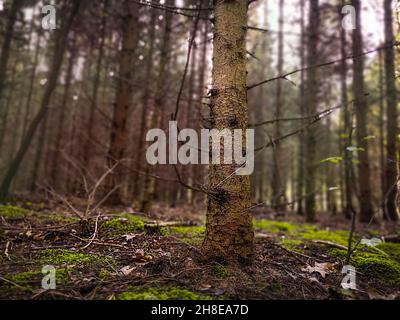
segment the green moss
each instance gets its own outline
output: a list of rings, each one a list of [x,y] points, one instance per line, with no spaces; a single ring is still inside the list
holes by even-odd
[[[320,240],[333,242],[342,245],[347,246],[348,242],[349,234],[349,232],[344,230],[333,231],[323,230],[313,229],[309,229],[306,231],[300,232],[299,235],[300,236],[304,239],[309,240]]]
[[[140,232],[144,232],[145,222],[143,218],[129,214],[122,214],[106,222],[102,226],[103,230],[108,234],[113,235],[121,235],[129,233]]]
[[[302,248],[303,242],[302,240],[289,238],[283,238],[280,243],[281,246],[285,248],[290,250],[299,252],[303,253],[304,251]]]
[[[20,219],[25,217],[29,212],[29,211],[22,208],[17,207],[13,206],[4,206],[0,205],[0,216],[11,219]]]
[[[383,251],[393,258],[400,262],[400,243],[382,243],[378,245],[377,244],[377,248]]]
[[[213,266],[212,267],[212,271],[218,278],[222,278],[223,279],[229,277],[230,275],[229,271],[223,266],[221,265],[215,265]]]
[[[313,240],[320,240],[329,241],[344,245],[347,245],[348,240],[349,232],[344,230],[333,231],[325,230],[321,230],[314,226],[305,224],[297,224],[285,222],[278,221],[262,220],[254,220],[253,224],[255,229],[260,229],[272,233],[282,233],[289,234],[293,237],[298,239]],[[288,240],[283,242],[284,245],[295,246],[301,244],[293,240]]]
[[[118,300],[207,300],[211,299],[211,297],[193,292],[185,289],[175,288],[171,287],[169,288],[151,288],[147,289],[143,288],[135,288],[128,292],[124,292],[118,296]]]
[[[14,283],[21,287],[25,290],[30,291],[36,288],[40,288],[42,279],[46,275],[39,271],[29,271],[12,275],[5,277]],[[56,269],[56,282],[58,286],[64,283],[68,280],[68,273],[66,269]]]
[[[41,252],[38,259],[40,263],[45,264],[61,266],[66,265],[85,265],[92,264],[103,265],[107,265],[114,262],[111,258],[107,257],[100,256],[93,254],[79,253],[74,251],[68,250],[55,249],[50,249]]]
[[[163,230],[163,234],[167,236],[175,236],[180,238],[183,242],[191,244],[195,244],[201,242],[204,237],[205,231],[205,227],[201,226],[195,226],[191,227],[170,227],[166,228]]]
[[[265,220],[253,220],[253,225],[255,229],[261,229],[268,232],[274,233],[287,232],[292,232],[297,231],[302,228],[301,227],[301,226],[293,224],[286,222],[277,221]]]
[[[366,247],[362,247],[352,254],[350,264],[353,265],[360,272],[364,274],[368,277],[379,281],[383,283],[387,283],[393,285],[400,285],[400,263],[389,257],[378,252],[369,252],[370,249]],[[330,255],[342,258],[346,258],[347,253],[345,250],[335,249],[330,249]]]
[[[71,217],[67,217],[62,215],[62,214],[53,213],[50,213],[46,214],[38,214],[38,217],[46,222],[68,223],[72,223],[80,221],[79,220],[79,218]]]

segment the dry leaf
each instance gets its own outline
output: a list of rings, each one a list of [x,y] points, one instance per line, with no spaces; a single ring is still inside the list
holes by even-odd
[[[130,274],[137,268],[134,267],[126,266],[124,267],[120,269],[122,270],[120,270],[123,274],[124,276],[128,276]]]
[[[311,274],[315,272],[320,274],[324,279],[326,275],[334,270],[334,264],[330,263],[318,263],[316,262],[314,267],[308,266],[305,268],[301,269],[301,271],[310,273]]]

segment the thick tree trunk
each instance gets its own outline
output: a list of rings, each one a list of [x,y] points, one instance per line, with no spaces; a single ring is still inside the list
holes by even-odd
[[[62,63],[66,44],[69,32],[75,17],[78,13],[81,2],[81,0],[74,0],[71,6],[70,12],[59,31],[59,33],[55,35],[55,39],[56,43],[53,54],[53,60],[50,69],[47,86],[44,93],[39,111],[30,125],[26,135],[23,140],[17,154],[12,161],[0,186],[0,201],[4,201],[8,195],[10,186],[24,158],[24,157],[30,146],[33,138],[38,128],[42,121],[46,116],[51,98],[56,86],[59,73]]]
[[[386,81],[387,103],[387,150],[386,173],[386,183],[385,194],[387,194],[386,211],[389,217],[393,221],[399,221],[399,214],[397,208],[398,184],[398,170],[397,145],[398,123],[397,100],[395,65],[394,48],[390,46],[385,50],[385,69]],[[385,22],[385,39],[386,45],[390,45],[394,43],[393,26],[392,0],[384,0]]]
[[[306,133],[306,198],[306,218],[308,222],[313,222],[316,218],[316,199],[315,195],[316,187],[316,172],[317,168],[316,149],[316,133],[314,127],[310,127]],[[317,50],[319,38],[319,0],[310,0],[309,11],[309,27],[308,31],[307,58],[307,62],[308,66],[316,64],[318,60],[318,50]],[[306,90],[305,97],[307,115],[310,116],[317,112],[318,93],[317,70],[316,68],[310,68],[307,72]]]
[[[132,102],[132,87],[131,82],[133,78],[133,62],[135,58],[135,54],[139,37],[139,27],[138,23],[139,13],[139,8],[137,4],[130,5],[129,1],[125,1],[128,10],[123,27],[123,38],[122,49],[120,58],[118,84],[113,113],[113,118],[108,155],[109,168],[116,166],[108,180],[106,193],[114,191],[108,199],[106,203],[115,205],[123,203],[122,189],[121,184],[123,180],[123,159],[125,150],[127,146],[128,133],[126,129],[126,124]]]
[[[247,1],[236,0],[232,1],[214,0],[215,16],[214,35],[213,70],[213,83],[211,109],[211,116],[216,130],[229,129],[241,129],[245,131],[248,127],[246,77],[246,29],[243,27],[247,25]],[[203,245],[203,251],[206,257],[210,259],[215,258],[223,261],[236,260],[243,262],[248,262],[252,260],[254,252],[254,235],[251,216],[248,210],[251,205],[250,176],[239,176],[234,174],[237,165],[209,165],[209,192],[206,229],[206,234]],[[230,120],[233,115],[236,120],[233,125]]]
[[[365,138],[368,136],[367,123],[367,119],[368,107],[365,94],[364,81],[364,58],[361,54],[363,51],[363,43],[361,21],[361,7],[360,0],[353,0],[352,4],[356,10],[356,28],[353,32],[353,54],[355,58],[353,60],[353,89],[355,102],[354,102],[357,125],[356,130],[357,146],[361,151],[358,152],[358,179],[360,198],[360,220],[363,222],[369,222],[373,216],[374,212],[371,195],[369,152],[368,142]]]

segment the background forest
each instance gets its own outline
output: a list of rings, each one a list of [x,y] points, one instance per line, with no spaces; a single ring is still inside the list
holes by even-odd
[[[2,258],[0,297],[11,292],[20,298],[49,296],[35,288],[37,270],[23,268],[25,251],[34,250],[28,261],[48,262],[61,268],[66,287],[57,292],[64,298],[117,298],[140,299],[143,292],[129,290],[126,279],[143,286],[156,297],[171,294],[173,299],[214,297],[255,298],[396,298],[400,281],[399,199],[398,194],[400,158],[397,81],[399,10],[396,0],[261,0],[257,1],[193,0],[59,0],[55,1],[9,0],[0,12],[0,201]],[[196,129],[229,127],[255,129],[255,169],[250,179],[236,177],[227,182],[230,173],[224,166],[190,165],[149,165],[146,160],[146,133],[158,127],[167,131],[170,120],[177,120],[179,128]],[[350,264],[362,271],[361,289],[348,295],[340,291],[341,267]],[[165,278],[156,289],[142,279],[151,274],[185,277],[184,289],[172,287]],[[90,272],[98,282],[90,283],[72,276],[68,267],[77,260],[82,272]],[[56,29],[46,28],[51,11],[41,12],[49,4],[56,8]],[[176,258],[176,265],[166,265],[166,252]],[[247,276],[255,271],[256,277],[249,285]],[[241,73],[247,81],[230,80]],[[226,262],[246,262],[248,268]],[[207,256],[206,265],[202,264],[198,255]],[[108,255],[113,262],[95,259]],[[180,243],[171,249],[171,239]],[[135,260],[128,259],[128,247]],[[295,290],[289,290],[300,277]]]

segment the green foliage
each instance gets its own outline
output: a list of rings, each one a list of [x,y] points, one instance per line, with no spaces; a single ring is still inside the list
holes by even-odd
[[[29,211],[15,206],[11,206],[5,205],[7,206],[0,205],[0,216],[11,219],[21,219],[25,217],[29,212]]]
[[[343,157],[339,157],[341,156],[337,157],[332,157],[321,160],[320,163],[324,163],[339,164],[343,161]]]
[[[108,234],[117,236],[119,235],[123,235],[128,233],[143,232],[145,226],[145,222],[144,218],[129,214],[122,214],[117,217],[105,222],[102,226],[103,230]]]
[[[151,288],[147,289],[143,288],[133,288],[131,291],[122,293],[118,297],[119,300],[210,300],[211,297],[193,292],[188,290],[178,288],[171,287],[167,288]]]

